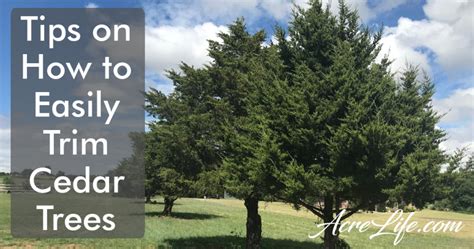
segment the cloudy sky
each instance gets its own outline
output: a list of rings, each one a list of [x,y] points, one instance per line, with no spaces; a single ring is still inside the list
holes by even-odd
[[[415,64],[429,73],[436,85],[437,90],[433,104],[436,110],[444,115],[439,126],[448,132],[447,140],[441,145],[444,150],[451,152],[457,148],[469,146],[470,151],[474,151],[474,26],[474,0],[347,0],[348,4],[358,9],[364,23],[372,27],[385,26],[382,53],[387,53],[394,61],[391,69],[396,73],[408,63]],[[17,0],[0,1],[2,36],[0,47],[0,171],[9,171],[10,165],[10,75],[10,46],[9,42],[10,12],[14,7],[143,7],[146,15],[146,85],[154,87],[168,93],[172,91],[173,87],[163,74],[166,69],[176,68],[181,61],[197,66],[201,66],[209,61],[207,54],[207,39],[216,39],[217,32],[226,32],[226,25],[239,17],[244,16],[251,33],[264,28],[270,40],[276,23],[284,27],[291,16],[292,1],[284,0],[202,0],[186,1],[160,0],[154,1],[148,0],[65,1],[68,3],[58,3],[52,0],[35,1]],[[337,11],[337,0],[324,0],[333,12]],[[294,0],[295,4],[305,6],[305,0]]]

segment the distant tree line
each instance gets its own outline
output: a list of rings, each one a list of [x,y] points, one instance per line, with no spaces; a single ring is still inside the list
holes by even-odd
[[[466,156],[467,148],[459,149],[453,154],[449,156],[446,169],[440,174],[439,184],[437,189],[438,197],[434,202],[428,205],[428,208],[439,210],[450,210],[474,213],[474,155]]]

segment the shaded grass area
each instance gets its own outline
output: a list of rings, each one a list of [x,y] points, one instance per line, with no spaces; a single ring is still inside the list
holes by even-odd
[[[199,237],[179,239],[173,239],[165,240],[165,243],[169,245],[173,248],[220,248],[224,249],[231,248],[242,248],[245,242],[245,238],[237,236],[214,236],[212,237]],[[263,238],[262,243],[265,248],[322,248],[322,245],[307,241],[297,241],[286,239],[279,239]]]
[[[185,212],[173,212],[171,216],[169,217],[177,219],[196,220],[202,220],[215,218],[219,218],[221,216],[210,214],[193,213]],[[166,218],[167,217],[163,216],[162,212],[156,211],[149,211],[151,212],[146,212],[145,215],[151,217],[162,217]]]
[[[8,247],[15,248],[28,247],[49,248],[53,247],[86,248],[228,248],[243,248],[245,233],[245,220],[246,212],[242,201],[232,200],[179,199],[173,209],[174,213],[173,217],[164,217],[160,214],[163,207],[160,199],[156,199],[157,204],[146,205],[146,230],[144,238],[136,239],[16,239],[11,237],[9,224],[10,206],[10,199],[8,194],[0,194],[0,248]],[[321,239],[309,239],[307,234],[313,234],[319,231],[315,226],[316,218],[311,214],[303,210],[298,212],[287,205],[282,203],[260,203],[263,226],[263,248],[321,248],[322,243]],[[369,236],[376,231],[370,230],[364,233],[353,232],[341,236],[354,248],[474,248],[474,215],[429,211],[423,211],[416,214],[419,219],[459,219],[465,221],[466,225],[461,234],[407,234],[398,246],[393,246],[393,236],[384,236],[369,240]],[[354,220],[371,219],[382,220],[387,218],[387,214],[376,213],[372,214],[362,213],[353,217]]]

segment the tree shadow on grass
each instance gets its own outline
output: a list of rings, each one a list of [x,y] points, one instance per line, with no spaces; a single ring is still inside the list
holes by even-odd
[[[161,201],[152,200],[152,201],[147,203],[146,201],[145,204],[154,205],[164,205],[164,203],[165,202]],[[178,206],[183,204],[177,203],[176,202],[172,205],[174,206]]]
[[[180,219],[191,220],[203,220],[207,219],[220,218],[221,216],[210,214],[195,213],[181,212],[172,212],[172,216],[165,216],[160,212],[152,211],[154,212],[145,212],[146,216],[153,217],[168,217]]]
[[[236,236],[214,236],[212,237],[196,237],[176,239],[169,239],[164,241],[172,248],[187,249],[210,249],[245,248],[245,238]],[[261,243],[263,249],[283,248],[288,249],[322,249],[323,245],[320,243],[308,241],[296,241],[292,240],[282,239],[262,238],[262,245]]]

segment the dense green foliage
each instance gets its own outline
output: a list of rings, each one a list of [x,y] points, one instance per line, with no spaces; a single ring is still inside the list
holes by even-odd
[[[437,191],[438,199],[432,204],[428,206],[431,208],[441,210],[449,210],[469,212],[474,212],[474,155],[470,155],[467,161],[463,161],[466,157],[466,149],[460,149],[450,156],[446,170],[440,175],[440,180],[437,187]]]
[[[198,91],[189,88],[188,82],[196,82],[180,76],[175,72],[170,72],[170,77],[175,81],[176,92],[168,97],[154,89],[146,94],[148,103],[146,107],[149,113],[157,119],[149,125],[150,131],[147,135],[145,159],[145,171],[147,176],[146,187],[147,198],[157,194],[164,196],[165,202],[170,205],[165,207],[164,213],[171,214],[173,202],[179,197],[192,195],[196,193],[195,188],[200,179],[199,174],[205,170],[215,168],[215,158],[212,141],[209,142],[207,133],[212,129],[212,125],[208,121],[206,116],[201,116],[194,114],[206,105],[199,102],[199,96],[189,95]],[[189,73],[190,77],[200,77],[200,72],[193,69],[183,63],[182,70]]]
[[[228,32],[218,34],[220,41],[209,41],[209,52],[212,62],[199,70],[183,63],[179,72],[170,71],[169,75],[176,89],[169,97],[153,89],[147,93],[147,111],[157,119],[150,126],[147,154],[147,171],[150,194],[158,193],[165,196],[165,202],[200,191],[213,196],[217,185],[237,198],[244,199],[247,210],[247,248],[259,248],[261,221],[258,212],[258,201],[265,199],[279,199],[292,204],[297,208],[305,207],[326,222],[330,222],[345,204],[348,211],[342,218],[347,218],[360,209],[372,209],[375,205],[388,202],[409,203],[419,208],[436,198],[440,167],[444,160],[439,144],[443,140],[444,132],[435,128],[440,116],[432,109],[431,103],[434,87],[430,80],[422,76],[415,67],[407,67],[398,80],[389,70],[390,62],[386,59],[376,60],[380,50],[381,31],[375,32],[360,25],[357,12],[349,9],[341,0],[338,16],[334,15],[318,1],[310,1],[308,9],[296,8],[287,33],[279,27],[276,31],[276,44],[265,44],[265,33],[260,31],[252,35],[248,33],[242,19],[229,26]],[[342,243],[328,228],[325,237],[325,248],[332,248]]]
[[[281,29],[277,34],[279,51],[287,69],[288,79],[297,112],[291,114],[287,119],[291,128],[279,136],[284,151],[291,155],[292,161],[279,177],[285,186],[281,192],[281,198],[299,206],[305,207],[327,222],[331,221],[344,202],[348,203],[351,211],[341,218],[345,219],[360,209],[369,209],[388,200],[412,203],[419,207],[434,199],[435,184],[443,158],[439,145],[445,134],[434,126],[440,118],[432,109],[430,103],[433,92],[433,85],[426,77],[420,81],[418,70],[408,66],[398,85],[395,78],[388,69],[390,62],[385,59],[379,62],[375,60],[379,52],[381,32],[371,32],[368,28],[360,26],[357,12],[349,9],[341,0],[338,17],[334,16],[317,1],[312,1],[308,9],[297,8],[288,30],[289,40]],[[326,248],[333,248],[337,240],[329,231],[325,236]]]
[[[208,69],[212,76],[210,80],[215,87],[214,97],[220,100],[213,106],[223,111],[219,123],[223,136],[221,141],[222,147],[220,154],[224,161],[221,169],[227,191],[239,198],[252,198],[261,199],[270,193],[269,188],[276,183],[271,177],[271,169],[281,161],[278,148],[275,142],[273,131],[268,128],[268,124],[271,120],[268,114],[272,112],[275,105],[273,98],[282,94],[284,83],[280,81],[281,66],[278,62],[278,55],[275,49],[263,47],[265,35],[262,31],[252,35],[248,33],[242,20],[238,21],[229,27],[229,34],[224,33],[218,34],[224,43],[210,42],[210,56],[215,60]]]
[[[282,157],[273,137],[272,130],[268,128],[269,115],[273,110],[275,96],[283,96],[285,91],[283,82],[279,80],[282,75],[282,65],[279,61],[277,50],[273,47],[269,48],[263,47],[265,35],[262,31],[251,36],[246,30],[242,19],[229,26],[229,33],[219,33],[222,42],[210,41],[209,55],[214,61],[203,69],[196,69],[183,64],[180,73],[171,71],[169,75],[175,86],[175,92],[168,97],[154,90],[147,93],[148,111],[159,120],[151,125],[148,161],[150,179],[156,179],[157,184],[149,183],[156,186],[160,194],[174,199],[190,193],[186,188],[201,192],[205,195],[215,196],[220,191],[215,191],[216,187],[222,187],[233,196],[248,200],[249,210],[253,210],[249,215],[256,226],[254,243],[258,244],[260,237],[260,219],[258,215],[258,201],[270,195],[271,189],[275,184],[271,172]]]

